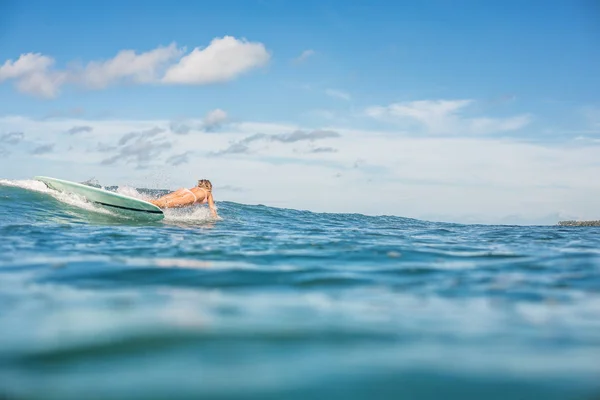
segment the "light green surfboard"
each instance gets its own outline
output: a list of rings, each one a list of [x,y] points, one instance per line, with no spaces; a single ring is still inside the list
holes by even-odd
[[[132,197],[112,192],[102,189],[74,182],[49,177],[37,176],[33,179],[43,182],[50,188],[59,191],[79,195],[93,203],[124,215],[140,218],[156,220],[164,218],[164,213],[160,208],[149,202]]]

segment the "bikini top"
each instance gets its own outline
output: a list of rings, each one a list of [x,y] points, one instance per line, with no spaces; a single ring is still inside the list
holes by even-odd
[[[206,194],[204,200],[199,204],[203,204],[208,202],[208,192],[206,189],[198,187],[198,189],[204,190]],[[187,191],[194,196],[194,200],[193,204],[195,204],[197,201],[197,196],[190,190],[186,188],[183,188]]]

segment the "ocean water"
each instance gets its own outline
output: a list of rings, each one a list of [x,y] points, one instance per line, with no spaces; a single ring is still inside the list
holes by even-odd
[[[76,197],[51,191],[39,182],[0,180],[0,399],[186,399],[215,398],[302,399],[310,398],[385,399],[600,399],[600,227],[460,225],[387,216],[373,217],[354,214],[323,214],[218,201],[220,220],[211,220],[205,207],[169,212],[162,222],[128,220],[93,206]],[[116,189],[137,197],[150,196],[131,188]]]

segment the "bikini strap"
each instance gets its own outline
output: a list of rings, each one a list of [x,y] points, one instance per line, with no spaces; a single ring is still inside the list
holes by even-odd
[[[201,187],[197,187],[200,189],[204,191],[205,193],[205,201],[207,201],[208,203],[209,191],[206,189]]]
[[[197,201],[197,196],[190,190],[186,188],[183,188],[186,190],[191,194],[194,196],[194,203],[198,202]]]

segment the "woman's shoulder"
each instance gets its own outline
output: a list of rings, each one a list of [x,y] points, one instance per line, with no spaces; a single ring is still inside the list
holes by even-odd
[[[202,193],[207,196],[211,193],[207,190],[207,189],[199,187],[194,187],[189,190],[193,191],[195,193]]]

